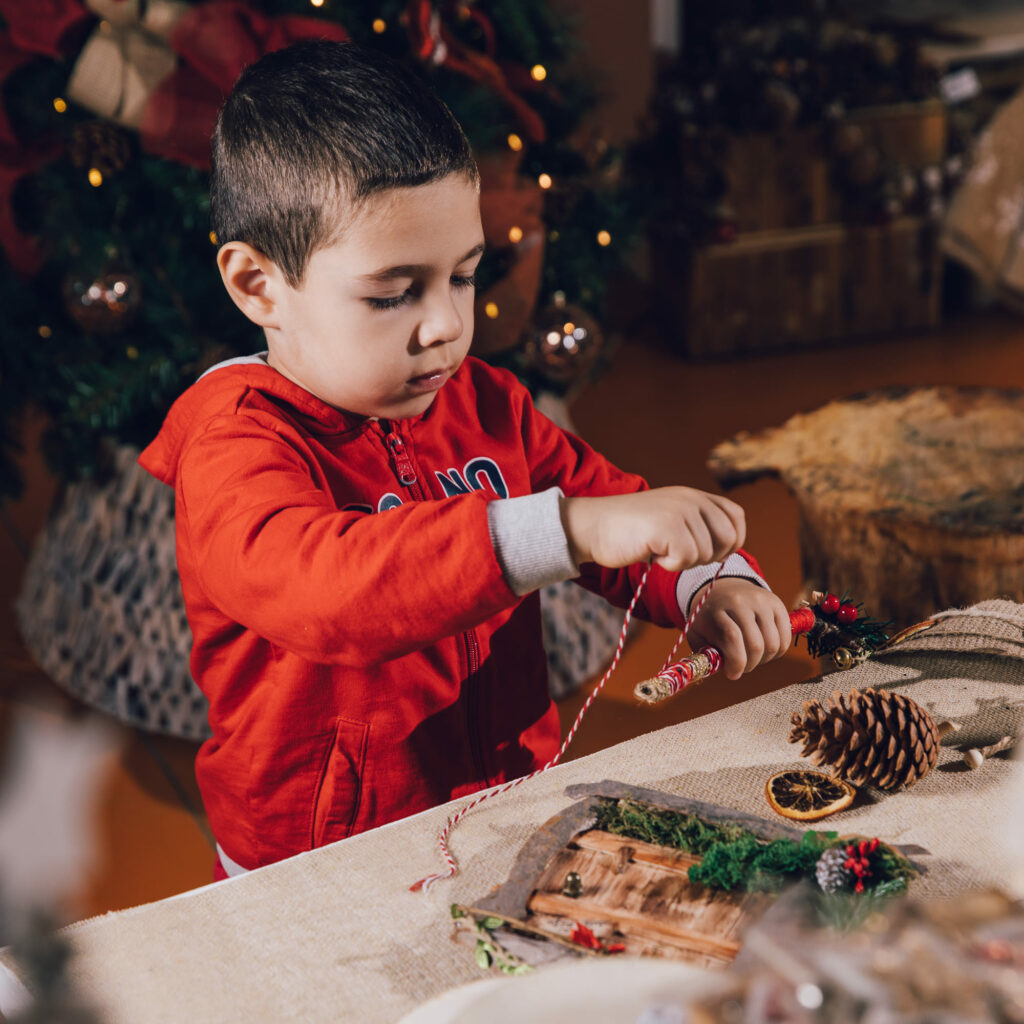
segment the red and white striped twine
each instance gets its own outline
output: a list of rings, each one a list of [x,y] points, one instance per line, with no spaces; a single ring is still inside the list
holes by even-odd
[[[616,648],[610,666],[586,700],[555,756],[542,767],[498,787],[480,793],[448,820],[439,837],[439,849],[447,867],[444,872],[432,874],[412,884],[409,891],[426,891],[436,882],[453,877],[457,870],[457,863],[449,850],[448,839],[455,827],[472,809],[491,797],[500,795],[545,772],[559,763],[576,734],[584,716],[590,708],[619,663],[634,610],[644,589],[650,570],[649,566],[642,575],[626,613]],[[675,668],[671,663],[675,653],[706,601],[724,567],[724,560],[704,593],[693,608],[659,676]],[[678,689],[688,684],[689,677]]]

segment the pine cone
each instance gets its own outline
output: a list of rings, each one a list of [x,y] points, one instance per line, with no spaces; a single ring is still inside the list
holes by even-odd
[[[833,893],[843,889],[851,888],[854,881],[854,874],[845,867],[848,855],[842,846],[829,848],[818,859],[815,870],[816,879],[821,889],[827,893]]]
[[[804,701],[801,713],[792,713],[789,743],[804,743],[800,756],[809,757],[814,766],[829,765],[836,774],[857,786],[871,785],[884,790],[894,790],[912,785],[929,772],[938,759],[940,733],[931,716],[913,700],[896,693],[869,688],[862,691],[853,690],[845,697],[836,690],[826,707],[819,700]]]

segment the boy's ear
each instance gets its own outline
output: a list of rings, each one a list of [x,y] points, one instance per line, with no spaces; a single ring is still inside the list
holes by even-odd
[[[278,302],[281,290],[286,285],[279,268],[264,254],[247,243],[233,240],[220,247],[217,256],[217,263],[224,285],[233,301],[251,321],[265,328],[279,328]]]

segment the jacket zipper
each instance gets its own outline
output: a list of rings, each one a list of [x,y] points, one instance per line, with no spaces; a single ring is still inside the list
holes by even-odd
[[[402,438],[391,422],[381,420],[380,424],[384,434],[384,442],[389,452],[394,470],[401,484],[410,487],[417,483],[417,475],[410,456]]]
[[[467,724],[470,747],[475,769],[479,777],[485,785],[489,780],[483,760],[481,738],[480,733],[482,724],[479,720],[479,699],[477,691],[477,684],[472,684],[467,699]],[[463,632],[462,636],[467,664],[467,681],[478,671],[480,665],[479,644],[475,631],[471,629]]]
[[[423,497],[414,465],[402,438],[390,421],[380,420],[379,424],[384,436],[384,442],[390,456],[393,468],[401,484],[410,488],[415,497]],[[474,687],[467,698],[467,723],[471,750],[475,769],[482,780],[486,782],[487,776],[483,761],[481,745],[478,698]],[[467,667],[467,680],[477,672],[480,664],[479,643],[474,630],[465,630],[462,635]]]

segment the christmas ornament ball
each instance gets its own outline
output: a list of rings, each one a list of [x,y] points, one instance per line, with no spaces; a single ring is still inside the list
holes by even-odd
[[[141,304],[141,289],[137,277],[129,271],[114,269],[93,277],[75,272],[70,273],[64,282],[63,289],[64,306],[68,314],[81,330],[93,334],[115,334],[125,329],[135,319]]]
[[[562,297],[557,299],[538,314],[534,326],[529,330],[525,348],[530,363],[550,381],[566,384],[579,380],[593,364],[603,348],[603,335],[595,319],[580,307],[567,303]]]

